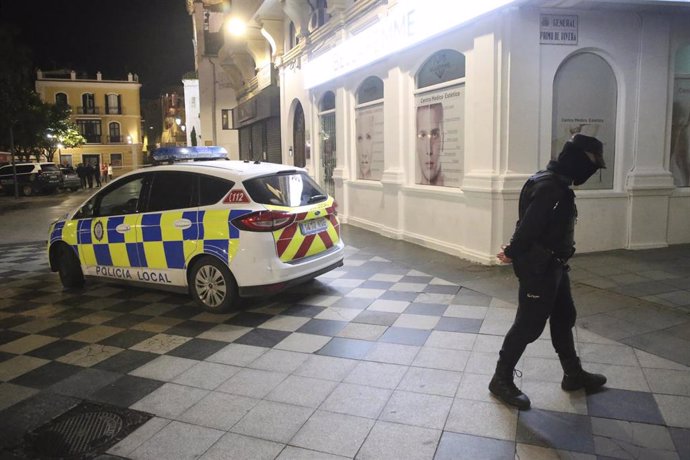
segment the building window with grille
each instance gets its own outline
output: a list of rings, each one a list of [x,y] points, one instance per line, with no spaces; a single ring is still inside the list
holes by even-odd
[[[55,93],[55,104],[62,107],[68,107],[68,101],[67,94],[59,92],[61,93]]]
[[[101,143],[101,120],[78,120],[76,121],[79,132],[86,139],[86,143]]]
[[[429,57],[420,68],[416,75],[415,105],[416,109],[415,170],[415,184],[455,187],[461,187],[464,167],[465,76],[465,57],[462,53],[452,50],[441,50]]]
[[[106,94],[105,97],[105,105],[107,114],[122,114],[121,99],[121,95],[117,94]]]
[[[83,93],[82,96],[82,105],[80,108],[79,113],[84,114],[97,114],[98,111],[95,105],[95,97],[93,93]]]
[[[123,157],[122,153],[112,153],[110,156],[110,163],[113,168],[121,168],[123,165]]]
[[[116,122],[110,122],[108,131],[109,135],[108,142],[111,143],[120,143],[122,142],[120,126],[120,123]]]

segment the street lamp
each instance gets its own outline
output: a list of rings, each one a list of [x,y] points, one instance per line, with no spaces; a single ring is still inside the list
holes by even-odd
[[[241,19],[237,17],[232,17],[226,22],[225,27],[227,32],[234,36],[240,37],[244,35],[246,31],[247,26],[245,22]]]

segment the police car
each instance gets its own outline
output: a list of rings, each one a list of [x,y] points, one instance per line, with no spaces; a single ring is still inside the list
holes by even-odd
[[[273,293],[308,280],[342,265],[344,248],[334,199],[326,194],[303,169],[285,165],[222,159],[228,155],[223,148],[159,148],[152,157],[159,163],[171,163],[141,169],[122,176],[96,193],[77,209],[51,224],[48,251],[51,270],[58,272],[63,285],[68,288],[82,287],[86,276],[188,292],[206,311],[221,312],[230,310],[239,297]]]

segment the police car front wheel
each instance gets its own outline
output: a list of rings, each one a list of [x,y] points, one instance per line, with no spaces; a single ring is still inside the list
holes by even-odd
[[[236,284],[229,270],[223,263],[212,257],[204,257],[195,264],[192,270],[190,278],[190,289],[194,298],[199,305],[206,310],[212,312],[224,312],[229,310],[233,305],[237,297],[237,289]]]
[[[74,252],[69,247],[63,246],[59,248],[57,264],[60,280],[65,288],[78,288],[84,286],[84,276],[79,261]]]

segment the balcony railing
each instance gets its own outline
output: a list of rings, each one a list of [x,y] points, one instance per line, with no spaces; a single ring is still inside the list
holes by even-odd
[[[77,109],[77,113],[80,114],[99,114],[100,112],[100,107],[89,107],[79,106]]]
[[[119,115],[123,114],[123,110],[122,107],[118,106],[116,107],[107,107],[106,110],[106,114],[111,115]]]
[[[120,135],[109,135],[111,136],[107,136],[107,142],[112,144],[117,143],[124,143],[125,141],[124,136]]]
[[[99,134],[83,134],[84,139],[85,137],[86,143],[102,143],[102,136]]]

